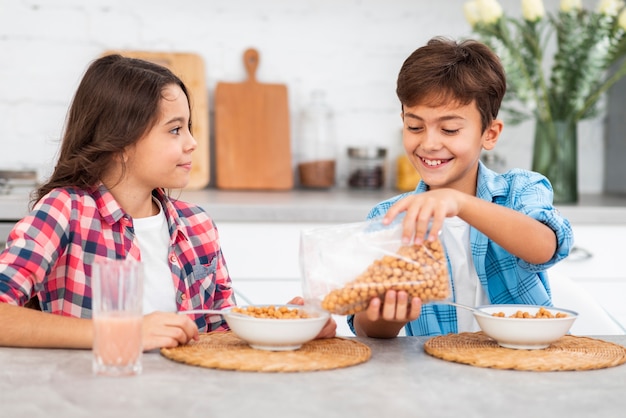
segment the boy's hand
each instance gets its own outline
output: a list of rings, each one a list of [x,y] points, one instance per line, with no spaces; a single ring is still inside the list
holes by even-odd
[[[418,318],[420,314],[422,304],[418,297],[414,297],[410,300],[407,292],[403,291],[388,290],[385,295],[384,301],[381,308],[381,300],[377,298],[372,299],[365,313],[368,320],[372,322],[380,320],[405,324]]]
[[[420,314],[422,305],[420,298],[415,297],[409,300],[408,292],[402,291],[398,291],[388,290],[385,295],[383,304],[379,298],[375,298],[371,300],[367,310],[357,313],[354,318],[354,326],[357,336],[364,336],[378,338],[394,338],[407,323],[418,318]]]
[[[465,199],[469,195],[452,189],[438,189],[418,194],[410,195],[400,200],[390,207],[383,220],[383,223],[387,224],[391,223],[396,216],[402,212],[407,212],[403,221],[402,238],[402,242],[406,245],[413,243],[418,245],[422,244],[424,240],[432,241],[436,240],[446,217],[458,216]]]

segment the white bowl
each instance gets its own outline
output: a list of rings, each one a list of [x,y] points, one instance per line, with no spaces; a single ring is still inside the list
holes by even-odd
[[[509,318],[518,311],[527,312],[533,317],[542,306],[532,305],[488,305],[476,307],[481,313],[475,311],[474,316],[480,327],[485,334],[497,341],[500,346],[515,349],[541,349],[549,347],[555,341],[567,334],[579,313],[566,309],[551,307],[542,307],[555,315],[562,312],[568,316],[560,318]],[[500,312],[505,313],[505,318],[491,315]]]
[[[273,305],[277,307],[285,306],[305,312],[312,317],[306,318],[285,319],[263,318],[257,318],[252,316],[230,312],[232,308],[227,310],[224,316],[231,330],[239,337],[247,342],[252,348],[273,351],[283,351],[299,349],[303,344],[312,340],[317,336],[327,322],[330,316],[328,312],[305,307],[298,305]],[[269,306],[267,305],[251,305],[255,306]]]

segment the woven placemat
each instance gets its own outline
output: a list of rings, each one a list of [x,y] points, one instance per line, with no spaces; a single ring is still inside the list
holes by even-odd
[[[254,349],[229,330],[228,332],[213,332],[200,335],[200,340],[186,345],[173,348],[161,348],[160,353],[167,358],[178,362],[201,367],[230,370],[262,372],[298,372],[324,370],[346,367],[365,362],[371,357],[371,351],[368,346],[355,340],[337,337],[329,339],[314,340],[303,345],[300,349],[291,351],[269,351]]]
[[[493,340],[481,332],[451,334],[430,338],[424,345],[425,352],[432,356],[445,360],[479,367],[533,371],[568,371],[600,369],[620,365],[626,362],[626,348],[617,344],[588,337],[566,335],[545,349],[535,350],[520,350],[501,347]]]

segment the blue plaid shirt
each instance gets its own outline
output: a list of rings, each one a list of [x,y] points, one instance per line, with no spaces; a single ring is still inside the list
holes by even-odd
[[[479,162],[479,168],[476,197],[504,206],[525,214],[549,226],[555,233],[557,240],[557,249],[551,260],[543,264],[531,264],[511,254],[474,228],[470,226],[470,244],[474,265],[483,288],[492,304],[530,304],[550,306],[552,303],[550,289],[546,270],[568,255],[573,244],[573,236],[570,224],[553,205],[553,193],[549,181],[542,175],[526,170],[514,169],[502,174],[495,173]],[[407,335],[425,336],[440,335],[458,332],[457,325],[456,308],[448,305],[427,304],[422,307],[420,318],[408,323],[405,328]],[[428,187],[424,182],[420,182],[415,191],[399,195],[378,204],[369,212],[368,219],[384,215],[395,202],[408,195],[427,191]],[[354,333],[353,316],[348,316],[348,324]]]

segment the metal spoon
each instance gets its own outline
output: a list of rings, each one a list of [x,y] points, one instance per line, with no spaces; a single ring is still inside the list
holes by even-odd
[[[250,315],[242,314],[244,313],[234,312],[230,310],[225,310],[203,309],[196,309],[194,310],[189,310],[179,311],[176,313],[181,314],[216,314],[224,316],[229,315],[243,316],[250,317]]]
[[[209,309],[198,309],[194,310],[189,310],[179,311],[176,313],[181,314],[215,314],[224,315],[229,312],[226,311]]]
[[[468,310],[476,314],[484,315],[488,316],[492,316],[492,315],[474,307],[469,306],[450,301],[444,300],[443,301],[439,301],[437,302],[441,304],[445,304],[449,305]]]

